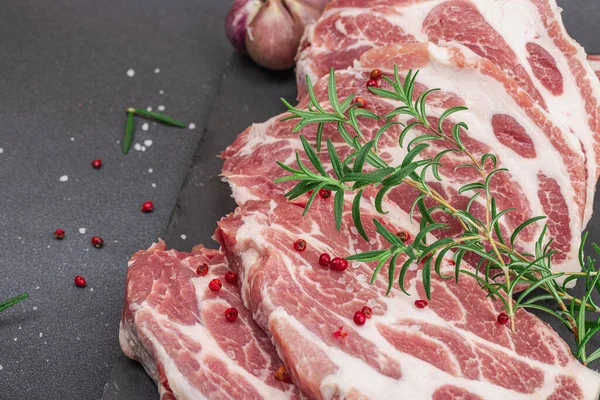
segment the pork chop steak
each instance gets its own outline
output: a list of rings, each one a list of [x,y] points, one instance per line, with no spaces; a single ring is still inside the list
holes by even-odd
[[[492,63],[460,45],[406,44],[371,50],[365,53],[355,68],[336,72],[339,98],[355,93],[367,101],[367,109],[383,116],[401,104],[372,95],[365,86],[370,72],[374,67],[389,73],[396,63],[403,75],[408,69],[419,69],[415,97],[426,89],[441,87],[443,91],[434,92],[429,96],[428,113],[437,127],[437,116],[450,107],[464,104],[470,109],[451,117],[467,123],[470,129],[462,134],[464,145],[479,159],[486,151],[498,156],[498,167],[506,167],[510,172],[497,175],[491,188],[500,209],[515,208],[503,222],[503,229],[510,233],[525,220],[538,215],[548,215],[547,224],[557,252],[553,260],[557,270],[579,271],[578,250],[580,244],[586,184],[584,157],[578,141],[558,123],[553,120],[516,82]],[[255,124],[240,135],[222,155],[225,160],[223,171],[233,189],[234,197],[239,205],[251,199],[268,199],[283,195],[294,183],[276,185],[273,181],[285,173],[274,161],[279,161],[295,166],[295,152],[302,149],[298,133],[291,133],[295,121],[280,121],[284,114],[261,124]],[[430,177],[430,185],[463,210],[471,194],[459,194],[459,188],[467,182],[482,180],[478,174],[465,169],[456,170],[456,166],[470,161],[465,155],[454,153],[441,159],[441,183]],[[389,129],[378,143],[381,157],[392,166],[399,166],[407,151],[398,146],[399,130]],[[386,199],[387,209],[399,208],[409,213],[418,192],[403,184],[390,193]],[[331,139],[343,159],[352,150],[342,139],[332,123],[325,127],[323,140]],[[522,233],[520,246],[532,252],[542,223]],[[371,140],[384,121],[361,120],[361,129],[367,140]],[[462,227],[452,218],[442,213],[437,219],[450,225],[449,229],[434,234],[451,236],[460,232]],[[321,103],[327,107],[327,77],[316,84],[315,91]],[[431,158],[448,147],[448,141],[435,141],[423,154]],[[471,206],[471,212],[484,221],[485,217],[484,195]],[[316,137],[316,126],[309,126],[300,132],[313,144]],[[451,121],[446,120],[445,133],[451,132]],[[365,192],[367,197],[374,197],[375,192]],[[423,135],[422,131],[415,130],[414,135]],[[325,161],[326,150],[320,155]],[[299,199],[300,206],[307,198]]]
[[[305,93],[305,74],[317,79],[328,73],[330,68],[341,69],[351,66],[366,51],[372,48],[407,42],[440,42],[450,41],[463,44],[479,55],[492,61],[513,78],[545,109],[558,121],[564,124],[581,142],[587,156],[587,185],[584,227],[591,216],[595,188],[599,171],[597,166],[600,161],[600,84],[586,60],[584,50],[566,32],[555,0],[333,0],[318,21],[306,31],[297,60],[297,70],[299,93]]]
[[[493,302],[472,278],[462,277],[458,285],[451,279],[433,278],[432,299],[427,308],[417,308],[413,301],[424,298],[420,269],[414,264],[404,278],[409,296],[395,289],[386,297],[387,272],[382,272],[372,285],[368,284],[374,265],[353,262],[343,273],[319,266],[319,255],[325,252],[334,257],[383,248],[371,221],[365,227],[371,241],[364,241],[352,227],[352,218],[349,212],[344,213],[341,231],[336,230],[331,211],[333,198],[317,199],[307,216],[302,217],[303,208],[289,203],[272,201],[250,201],[220,221],[215,235],[221,244],[233,269],[240,274],[242,297],[254,319],[270,336],[294,383],[311,399],[434,399],[438,400],[521,399],[596,399],[600,391],[600,375],[584,367],[573,358],[568,347],[548,325],[523,310],[517,311],[517,327],[515,333],[495,321],[501,302]],[[408,215],[400,211],[386,216],[385,221],[363,200],[362,209],[365,222],[377,217],[391,231],[408,231],[414,236]],[[366,306],[372,307],[373,315],[362,327],[353,323],[353,314]],[[297,252],[293,245],[298,238],[306,241],[306,250]],[[453,268],[449,261],[442,266],[444,273],[450,273]]]
[[[125,298],[119,336],[122,349],[127,356],[141,362],[147,372],[157,383],[162,400],[234,399],[238,400],[259,399],[298,399],[302,396],[295,386],[275,380],[274,372],[282,365],[269,339],[252,319],[249,312],[243,306],[237,285],[226,282],[223,277],[229,269],[223,253],[198,246],[190,253],[182,253],[165,249],[165,243],[161,241],[146,250],[137,252],[130,261],[127,276]],[[226,320],[224,313],[228,307],[235,307],[240,314],[233,323]],[[216,278],[222,279],[223,287],[219,292],[210,291],[207,283]],[[204,264],[208,266],[207,275],[199,276],[196,270]]]

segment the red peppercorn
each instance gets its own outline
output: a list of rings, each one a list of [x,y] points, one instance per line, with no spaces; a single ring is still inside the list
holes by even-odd
[[[92,245],[97,248],[101,248],[103,245],[103,239],[97,236],[93,236],[91,240]]]
[[[321,265],[323,267],[329,267],[331,262],[331,258],[330,255],[326,253],[322,253],[319,258],[319,265]]]
[[[331,269],[338,271],[343,271],[347,269],[348,267],[348,261],[342,258],[336,257],[330,262]]]
[[[414,303],[416,307],[422,309],[428,306],[428,301],[426,300],[416,300]]]
[[[506,313],[502,312],[497,317],[497,321],[500,325],[504,325],[508,323],[509,319],[509,317]]]
[[[238,316],[238,311],[237,309],[232,307],[225,310],[225,319],[226,317],[227,321],[232,322],[236,320]]]
[[[371,79],[367,82],[367,88],[372,87],[378,88],[379,86],[379,82],[377,80]]]
[[[208,264],[204,263],[200,265],[197,268],[196,272],[198,276],[203,276],[207,275],[209,268]]]
[[[353,103],[357,104],[357,107],[361,107],[362,108],[366,107],[367,103],[365,99],[361,97],[357,97],[353,102]]]
[[[332,190],[324,189],[320,189],[319,192],[319,196],[324,199],[331,197],[332,192],[330,191]]]
[[[275,371],[274,376],[276,380],[287,383],[291,383],[291,380],[288,373],[287,372],[286,368],[283,366],[281,366]]]
[[[365,314],[361,311],[356,311],[353,318],[355,324],[359,326],[363,326],[365,323],[367,318]]]
[[[97,169],[101,167],[102,165],[102,161],[101,159],[97,159],[92,161],[92,167],[95,169]]]
[[[228,271],[225,275],[225,279],[228,283],[232,284],[236,284],[237,282],[237,275],[236,273],[232,271]]]
[[[222,282],[218,279],[214,279],[210,281],[208,286],[210,290],[215,291],[219,291],[222,287]]]
[[[411,236],[409,232],[405,231],[402,231],[397,233],[397,237],[398,237],[404,242],[410,240]]]
[[[75,277],[74,280],[75,285],[79,287],[86,287],[87,283],[85,279],[81,275],[80,277],[79,275]]]
[[[370,77],[372,80],[376,80],[380,79],[382,75],[382,71],[378,69],[375,69],[371,71]]]
[[[301,252],[305,250],[307,246],[307,245],[306,241],[302,239],[299,239],[294,242],[294,249],[297,251]]]
[[[368,306],[364,306],[361,311],[365,314],[366,318],[369,319],[372,317],[373,312],[372,308]]]
[[[61,229],[57,229],[54,233],[54,238],[60,240],[64,239],[65,231]]]
[[[141,211],[145,213],[149,213],[153,211],[153,203],[152,201],[148,201],[142,204]]]

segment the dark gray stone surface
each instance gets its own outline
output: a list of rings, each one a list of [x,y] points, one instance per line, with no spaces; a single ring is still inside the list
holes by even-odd
[[[0,16],[0,171],[0,299],[28,291],[31,299],[0,315],[0,399],[99,399],[120,350],[117,337],[127,259],[134,251],[146,247],[163,234],[207,120],[230,48],[223,34],[223,19],[228,7],[227,1],[102,0],[5,0]],[[122,138],[126,106],[156,107],[162,103],[171,115],[196,124],[195,130],[150,125],[149,131],[143,131],[138,121],[135,142],[151,139],[154,143],[144,153],[133,150],[125,157],[116,142]],[[73,277],[79,273],[88,279],[87,289],[73,287]],[[89,240],[94,234],[105,238],[105,248],[93,249]],[[147,215],[140,212],[142,202],[152,199],[156,212]],[[61,226],[68,233],[62,242],[52,239],[52,232]],[[100,170],[91,169],[90,162],[101,157],[105,166]],[[125,76],[129,67],[136,70],[133,79]],[[69,177],[67,183],[58,181],[63,174]],[[77,231],[86,227],[85,235]]]
[[[6,0],[0,14],[0,149],[0,242],[0,299],[29,290],[31,299],[0,315],[0,399],[97,399],[104,393],[103,400],[157,399],[156,388],[140,366],[120,354],[117,337],[126,265],[129,256],[164,234],[168,245],[184,251],[201,242],[213,246],[210,238],[218,218],[234,209],[228,187],[217,177],[222,164],[215,156],[242,130],[254,121],[262,121],[283,110],[278,97],[295,98],[292,73],[272,74],[256,67],[244,57],[233,55],[222,33],[222,23],[229,1],[92,0]],[[138,122],[136,143],[149,138],[154,142],[145,152],[133,151],[125,157],[116,141],[121,139],[125,106],[156,106],[164,104],[168,113],[197,124],[195,131],[153,126],[145,133]],[[600,40],[596,40],[600,3],[588,0],[563,0],[567,28],[591,52],[600,52]],[[73,288],[72,279],[75,274],[84,274],[90,285],[85,289]],[[140,204],[151,198],[157,210],[148,216],[139,212]],[[106,247],[97,251],[88,242],[94,234],[106,239]],[[68,231],[65,241],[52,240],[52,233],[58,226]],[[88,166],[94,158],[103,158],[105,166],[97,172]],[[589,226],[600,236],[596,217]],[[131,67],[137,72],[131,79],[124,73]],[[67,183],[58,182],[61,175],[69,175]],[[84,226],[87,234],[77,233]],[[182,182],[184,186],[176,201]]]

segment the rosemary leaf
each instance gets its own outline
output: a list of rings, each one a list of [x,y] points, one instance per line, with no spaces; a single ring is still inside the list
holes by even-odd
[[[0,302],[0,312],[4,311],[9,308],[21,302],[29,297],[29,293],[24,293],[22,294]]]
[[[157,112],[147,111],[146,109],[138,108],[134,109],[135,114],[145,118],[151,119],[164,124],[180,128],[184,128],[188,125],[186,123],[175,119],[165,114]]]
[[[130,150],[133,139],[134,129],[134,115],[132,110],[128,108],[127,114],[127,118],[124,136],[122,146],[122,150],[124,154],[128,154],[129,150]]]

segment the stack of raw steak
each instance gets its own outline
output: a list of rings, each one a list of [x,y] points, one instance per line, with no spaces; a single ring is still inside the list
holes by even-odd
[[[307,196],[289,202],[283,195],[294,183],[276,184],[273,179],[286,174],[274,161],[296,167],[295,152],[307,163],[298,134],[291,132],[295,121],[281,121],[285,114],[247,128],[222,155],[225,161],[223,170],[239,208],[219,222],[215,236],[223,253],[200,247],[189,255],[165,250],[162,243],[134,256],[129,268],[120,340],[126,354],[141,361],[159,386],[163,399],[253,399],[257,398],[478,400],[483,399],[597,399],[600,392],[600,375],[577,363],[566,344],[548,325],[521,309],[516,314],[516,332],[495,321],[503,305],[490,299],[474,280],[462,275],[458,284],[432,275],[432,298],[426,308],[415,307],[415,300],[424,299],[421,265],[411,265],[404,281],[408,296],[396,284],[387,296],[387,266],[370,285],[374,264],[352,262],[344,272],[320,266],[320,253],[338,257],[385,248],[386,242],[375,231],[374,218],[391,231],[416,236],[419,216],[411,221],[408,212],[416,193],[401,186],[386,197],[383,216],[373,206],[375,192],[367,190],[360,205],[368,242],[357,233],[350,214],[352,197],[346,197],[341,230],[336,229],[333,214],[333,197],[317,196],[308,214],[302,217]],[[447,133],[454,122],[465,121],[470,129],[462,133],[464,145],[477,156],[490,151],[498,156],[498,164],[511,170],[499,176],[492,189],[500,208],[515,207],[500,227],[508,233],[530,216],[548,215],[549,237],[554,238],[556,269],[576,270],[580,233],[589,218],[596,177],[597,97],[600,87],[580,48],[566,35],[553,0],[482,0],[474,2],[459,0],[343,0],[331,2],[320,21],[306,33],[298,70],[312,74],[317,98],[327,109],[327,71],[335,65],[339,97],[354,93],[366,100],[366,108],[382,116],[400,104],[373,95],[365,88],[371,71],[376,68],[389,75],[396,63],[403,77],[409,69],[419,69],[416,93],[436,87],[443,89],[430,95],[427,110],[433,122],[447,108],[464,104],[470,109],[455,115],[442,130]],[[442,181],[430,183],[460,209],[468,200],[457,188],[478,178],[454,169],[466,160],[455,155],[442,159]],[[398,146],[399,130],[389,129],[380,142],[379,153],[390,165],[399,165],[406,151]],[[222,277],[229,267],[239,275],[238,287],[224,282],[222,290],[213,293],[206,287],[213,277]],[[342,158],[351,151],[333,125],[324,127],[323,140],[331,139]],[[518,246],[528,252],[542,226],[533,226],[522,233]],[[428,238],[457,235],[460,230],[447,215],[433,215],[451,227]],[[361,130],[369,141],[383,122],[361,119]],[[361,327],[353,323],[353,314],[370,306],[374,315]],[[275,370],[283,363],[295,387],[272,379]],[[226,322],[223,311],[233,305],[241,312],[236,321]],[[448,147],[446,141],[436,141],[424,156],[430,156]],[[317,126],[308,126],[300,132],[314,145]],[[195,272],[199,263],[210,264],[210,274],[200,277]],[[450,258],[442,263],[442,272],[449,274],[455,269]],[[483,204],[475,202],[470,211],[477,216],[484,212]],[[300,239],[307,244],[302,252],[294,245]],[[425,133],[416,129],[406,141]],[[307,97],[301,97],[300,107],[307,106]],[[462,269],[473,270],[465,261]]]

